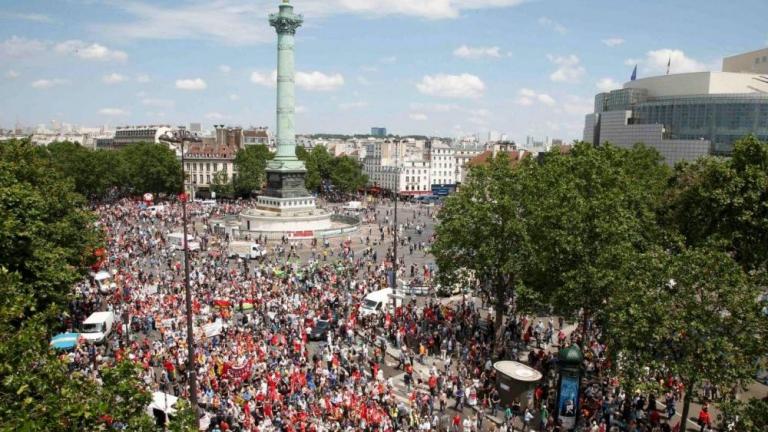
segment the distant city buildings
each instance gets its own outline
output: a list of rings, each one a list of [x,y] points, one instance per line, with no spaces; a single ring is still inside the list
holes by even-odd
[[[123,147],[127,145],[139,143],[159,143],[162,136],[173,130],[170,125],[141,125],[137,126],[125,126],[117,127],[115,133],[113,140],[112,147],[117,148]]]
[[[629,148],[640,142],[659,151],[668,164],[674,164],[680,161],[693,160],[706,154],[730,155],[735,141],[749,134],[755,134],[762,140],[768,139],[768,71],[768,63],[762,61],[764,55],[768,58],[768,49],[730,57],[724,60],[724,72],[699,72],[659,76],[629,81],[620,89],[598,94],[595,98],[594,113],[585,116],[584,141],[595,143],[609,142],[621,147]]]
[[[386,137],[387,135],[387,129],[382,127],[373,127],[372,126],[370,135],[374,137]]]

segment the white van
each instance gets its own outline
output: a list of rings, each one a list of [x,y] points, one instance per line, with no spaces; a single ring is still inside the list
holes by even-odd
[[[231,241],[228,248],[228,257],[232,258],[237,257],[245,259],[257,259],[266,256],[267,252],[260,244],[254,242],[244,241]]]
[[[111,332],[114,322],[114,313],[110,311],[104,312],[96,312],[90,315],[82,324],[81,336],[87,341],[97,343],[102,343]]]
[[[101,294],[108,294],[113,293],[116,289],[116,284],[113,282],[111,273],[107,271],[102,270],[95,273],[91,273],[91,277],[95,286]]]
[[[183,252],[184,246],[183,241],[184,235],[180,232],[175,232],[168,235],[168,241],[171,246],[174,250],[182,250]],[[196,241],[193,235],[187,233],[187,244],[190,251],[196,251],[200,249],[200,243]]]
[[[364,298],[360,307],[360,314],[362,317],[379,314],[386,311],[393,312],[392,302],[394,297],[397,308],[403,305],[403,296],[395,294],[393,288],[386,288],[367,294]]]

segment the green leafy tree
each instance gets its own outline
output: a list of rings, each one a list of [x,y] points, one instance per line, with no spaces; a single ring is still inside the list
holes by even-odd
[[[517,287],[521,284],[523,271],[526,265],[530,249],[530,237],[527,230],[525,206],[527,192],[524,185],[528,183],[526,177],[531,174],[532,161],[525,161],[517,167],[513,167],[506,153],[501,153],[486,165],[476,167],[471,170],[467,181],[456,195],[449,198],[438,216],[439,223],[436,228],[436,241],[432,249],[444,283],[454,283],[460,280],[463,274],[468,270],[474,273],[476,278],[490,285],[495,306],[495,326],[498,331],[502,323],[507,302],[515,296]]]
[[[30,294],[33,304],[12,324],[18,326],[23,318],[57,305],[65,305],[72,286],[82,275],[82,269],[93,261],[93,250],[101,241],[100,233],[94,229],[95,217],[84,209],[86,203],[82,196],[75,193],[73,183],[54,169],[46,159],[41,158],[29,141],[10,141],[0,143],[0,265],[12,273],[19,275],[23,290]]]
[[[39,148],[41,155],[49,160],[64,176],[72,178],[77,192],[90,199],[102,199],[112,187],[116,186],[118,180],[115,174],[118,161],[115,152],[102,150],[96,151],[84,148],[79,144],[65,141],[52,143],[48,146]]]
[[[235,159],[234,164],[237,169],[238,174],[234,182],[234,189],[237,194],[243,196],[249,196],[255,191],[260,191],[265,180],[267,163],[273,158],[273,155],[265,145],[252,145],[238,151]]]
[[[308,190],[314,192],[322,192],[323,181],[330,179],[333,162],[333,158],[324,146],[316,146],[309,152],[306,160],[304,161],[306,166],[307,172],[305,179],[305,185]]]
[[[763,432],[768,430],[768,398],[763,399],[751,399],[745,402],[741,401],[730,401],[723,403],[720,407],[722,413],[720,417],[721,422],[724,426],[733,425],[733,431],[744,432]]]
[[[765,270],[768,256],[768,205],[768,143],[761,142],[752,135],[736,142],[732,157],[728,159],[711,157],[702,158],[695,162],[678,166],[672,179],[661,213],[662,222],[683,235],[686,243],[691,246],[714,245],[734,254],[735,258],[748,270]]]
[[[598,318],[610,297],[621,285],[621,268],[631,260],[634,253],[651,247],[659,238],[655,210],[669,174],[657,152],[641,145],[629,150],[607,145],[597,147],[584,143],[577,143],[568,153],[556,149],[544,156],[543,162],[535,167],[534,177],[527,191],[529,232],[533,246],[531,263],[527,270],[527,284],[540,290],[553,305],[556,313],[572,317],[580,311],[584,311],[584,318]]]
[[[225,197],[230,198],[234,196],[234,191],[235,191],[233,183],[228,177],[227,171],[220,171],[213,175],[210,186],[211,191],[215,193],[217,198],[223,198]]]
[[[179,193],[182,189],[180,161],[176,157],[175,153],[164,144],[139,143],[129,145],[119,150],[122,177],[125,182],[124,188],[128,193],[139,194],[150,192],[157,194],[164,193]]]
[[[368,180],[367,176],[362,171],[362,166],[357,160],[347,156],[342,156],[334,159],[330,179],[335,186],[343,193],[354,193],[360,188],[366,185]]]
[[[688,417],[690,404],[700,385],[706,380],[726,393],[735,386],[748,383],[754,375],[755,359],[767,354],[766,341],[768,318],[761,311],[757,299],[761,291],[734,260],[725,253],[706,249],[689,249],[676,254],[661,250],[635,255],[624,276],[624,282],[607,304],[605,329],[615,367],[630,385],[639,383],[646,375],[646,369],[680,377],[686,388],[682,415],[683,423]]]
[[[60,324],[60,317],[65,313],[73,283],[81,278],[93,258],[92,250],[101,242],[101,235],[95,228],[93,215],[84,210],[85,199],[74,192],[74,182],[55,169],[47,156],[34,148],[27,140],[12,140],[0,143],[0,431],[43,431],[108,430],[111,422],[119,422],[134,430],[151,430],[151,420],[144,412],[148,395],[141,385],[134,364],[122,364],[113,369],[104,369],[102,375],[104,386],[79,373],[70,373],[65,359],[51,352],[48,343],[52,333]]]

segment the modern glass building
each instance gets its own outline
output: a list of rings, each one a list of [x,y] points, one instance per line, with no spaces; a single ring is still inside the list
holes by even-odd
[[[706,154],[729,155],[735,141],[749,134],[754,134],[764,140],[768,140],[768,75],[745,73],[715,72],[701,72],[653,77],[628,82],[620,89],[595,95],[595,112],[586,117],[584,136],[585,141],[601,143],[610,142],[621,147],[630,147],[639,142],[658,149],[670,165],[682,160],[690,160]]]

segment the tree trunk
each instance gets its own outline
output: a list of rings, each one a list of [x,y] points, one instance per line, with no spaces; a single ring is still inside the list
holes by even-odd
[[[495,300],[494,336],[494,346],[504,346],[502,339],[503,334],[501,330],[502,329],[505,312],[506,299],[508,295],[514,296],[514,276],[511,275],[499,277],[495,283],[494,282]]]
[[[692,401],[695,389],[694,390],[695,383],[686,384],[683,402],[683,407],[681,415],[680,432],[684,432],[687,431],[687,424],[688,418],[690,411],[690,404]]]

